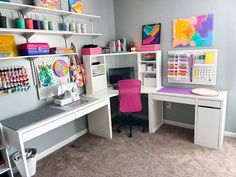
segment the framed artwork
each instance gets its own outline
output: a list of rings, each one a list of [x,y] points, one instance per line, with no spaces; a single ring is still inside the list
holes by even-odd
[[[61,10],[61,0],[34,0],[34,5],[37,6],[38,6],[51,9],[57,9]]]
[[[73,12],[79,13],[83,13],[83,5],[81,0],[68,0],[69,4],[70,11]]]
[[[173,20],[173,46],[174,48],[181,47],[191,47],[212,46],[213,40],[213,25],[214,15],[212,14],[206,14],[208,15],[194,16],[185,18],[181,18]]]
[[[161,23],[157,23],[159,24],[155,24],[143,25],[142,32],[142,45],[143,45],[160,44],[161,30]]]

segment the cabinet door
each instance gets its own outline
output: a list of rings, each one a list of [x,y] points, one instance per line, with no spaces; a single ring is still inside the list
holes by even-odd
[[[217,149],[218,148],[219,140],[219,136],[220,116],[220,109],[218,108],[203,107],[199,106],[197,112],[198,110],[197,116],[197,122],[196,120],[197,125],[196,135],[195,143],[199,145],[200,145]]]

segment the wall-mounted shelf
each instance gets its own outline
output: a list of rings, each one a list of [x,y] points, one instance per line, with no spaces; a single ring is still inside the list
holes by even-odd
[[[0,33],[3,34],[20,34],[25,36],[30,37],[35,34],[48,35],[53,35],[66,36],[64,37],[68,38],[72,36],[85,36],[98,37],[102,35],[103,34],[93,33],[79,33],[64,31],[58,31],[42,30],[34,30],[24,29],[8,28],[0,28]]]
[[[25,14],[29,12],[44,13],[42,14],[58,15],[68,17],[70,17],[84,19],[93,20],[102,18],[99,16],[86,14],[82,14],[66,11],[62,10],[48,9],[46,8],[29,5],[15,3],[5,2],[0,2],[0,7],[4,9],[16,10],[21,12]]]
[[[42,57],[55,57],[66,56],[70,56],[77,55],[77,53],[66,53],[64,54],[56,54],[42,55],[38,55],[26,56],[22,56],[10,57],[0,58],[0,62],[2,60],[13,60],[25,58],[26,59],[32,59],[30,60]]]

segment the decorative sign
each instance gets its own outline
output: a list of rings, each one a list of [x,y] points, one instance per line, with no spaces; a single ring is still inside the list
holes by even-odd
[[[142,34],[142,43],[143,45],[160,44],[160,39],[161,29],[161,25],[160,23],[158,24],[153,24],[147,25],[143,25]]]

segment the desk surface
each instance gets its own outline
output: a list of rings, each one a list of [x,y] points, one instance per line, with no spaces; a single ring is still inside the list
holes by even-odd
[[[86,96],[99,99],[105,98],[109,98],[113,97],[118,96],[118,90],[114,90],[112,87],[108,87],[108,88],[97,92],[94,94],[87,94]],[[152,87],[146,87],[142,86],[141,91],[142,94],[146,94],[153,93],[157,92],[157,89]]]
[[[82,97],[81,100],[75,102],[68,105],[63,106],[59,106],[53,105],[43,107],[11,118],[3,120],[1,123],[5,126],[11,129],[16,131],[25,129],[26,128],[43,122],[55,117],[59,116],[63,116],[85,108],[90,106],[100,100],[86,97]]]
[[[220,91],[220,94],[217,96],[203,96],[194,94],[191,92],[192,88],[176,87],[163,87],[154,93],[157,95],[160,95],[173,96],[186,97],[195,98],[211,100],[225,100],[227,97],[227,91]]]

